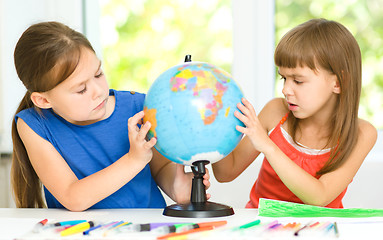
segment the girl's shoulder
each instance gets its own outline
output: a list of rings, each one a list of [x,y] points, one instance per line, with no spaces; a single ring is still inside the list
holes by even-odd
[[[287,104],[284,98],[274,98],[267,103],[261,111],[258,116],[263,126],[269,131],[274,128],[289,111]]]
[[[137,111],[141,111],[143,108],[143,106],[145,98],[145,94],[133,91],[116,90],[112,89],[110,91],[110,95],[114,95],[116,100],[116,106],[117,108],[126,106],[127,103],[131,103]]]
[[[114,95],[117,98],[121,98],[125,100],[126,99],[136,99],[140,101],[144,101],[145,97],[145,94],[143,93],[138,92],[134,91],[130,91],[120,90],[110,89],[110,95]]]
[[[377,137],[377,129],[369,122],[363,119],[360,119],[359,117],[358,121],[359,137],[362,142],[367,141],[367,142],[371,142],[371,144],[375,144]]]

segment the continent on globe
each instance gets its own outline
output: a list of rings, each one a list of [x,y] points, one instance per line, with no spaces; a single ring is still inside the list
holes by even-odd
[[[149,131],[148,135],[152,137],[157,137],[156,130],[155,130],[157,125],[156,114],[156,109],[149,109],[146,107],[144,107],[144,112],[145,114],[143,120],[144,124],[147,120],[148,121],[151,123],[151,127]]]
[[[190,69],[186,69],[185,70],[186,66],[182,66],[178,69],[179,71],[175,76],[171,78],[171,90],[175,92],[182,91],[193,91],[193,96],[198,99],[202,99],[203,105],[197,105],[198,111],[200,112],[201,118],[204,122],[204,124],[211,124],[215,119],[217,115],[219,110],[223,107],[222,97],[227,89],[227,86],[224,86],[225,83],[229,82],[231,77],[219,70],[206,64],[206,70],[202,68],[196,70]],[[201,62],[199,66],[197,67],[202,67],[202,63]]]

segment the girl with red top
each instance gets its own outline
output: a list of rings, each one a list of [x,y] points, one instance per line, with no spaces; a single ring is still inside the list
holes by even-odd
[[[271,100],[257,116],[251,103],[244,99],[237,106],[240,111],[235,112],[235,116],[244,123],[246,127],[236,126],[237,130],[246,135],[233,152],[223,159],[212,165],[215,177],[220,182],[228,182],[233,180],[249,166],[259,154],[263,153],[265,157],[257,179],[250,193],[250,200],[245,207],[258,208],[259,197],[342,209],[342,199],[350,183],[377,139],[377,130],[368,122],[357,117],[361,87],[361,55],[359,47],[353,35],[340,23],[323,19],[312,19],[290,30],[280,41],[275,50],[274,60],[284,84],[282,92],[285,97]]]

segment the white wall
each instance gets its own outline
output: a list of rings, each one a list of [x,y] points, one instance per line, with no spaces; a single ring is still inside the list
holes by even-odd
[[[383,143],[383,135],[381,129],[378,134],[377,142],[367,157],[349,186],[343,201],[345,207],[350,208],[360,207],[367,208],[383,208],[383,189],[381,186],[383,182],[383,176],[382,172],[383,168],[383,153],[382,149]]]
[[[232,75],[242,88],[245,96],[253,105],[258,113],[266,103],[273,98],[274,94],[275,70],[273,57],[274,49],[274,33],[275,29],[274,22],[274,1],[232,0],[233,26],[233,60]]]
[[[99,21],[99,11],[98,2],[82,0],[30,0],[26,1],[22,0],[0,0],[0,96],[0,152],[10,152],[12,148],[11,141],[10,128],[13,115],[21,99],[24,95],[25,91],[24,87],[17,77],[13,61],[13,53],[16,42],[24,30],[32,24],[42,21],[59,21],[81,32],[86,30],[89,35],[88,37],[94,46],[96,50],[101,51],[98,28],[99,24],[95,21]]]
[[[10,191],[9,184],[10,154],[12,150],[11,133],[11,121],[21,99],[25,93],[25,89],[21,82],[18,78],[15,69],[13,59],[13,51],[18,39],[26,28],[35,23],[42,21],[59,21],[87,35],[88,38],[97,52],[101,53],[101,49],[99,31],[99,8],[98,1],[85,0],[0,0],[0,154],[2,154],[0,158],[0,207],[9,206],[13,206],[12,201],[9,201]]]

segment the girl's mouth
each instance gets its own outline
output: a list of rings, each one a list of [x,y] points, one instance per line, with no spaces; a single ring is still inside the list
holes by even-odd
[[[288,103],[288,107],[290,111],[294,111],[297,110],[298,106],[298,105],[290,103]]]
[[[107,100],[102,101],[95,109],[96,110],[100,109],[105,105],[106,101]]]

